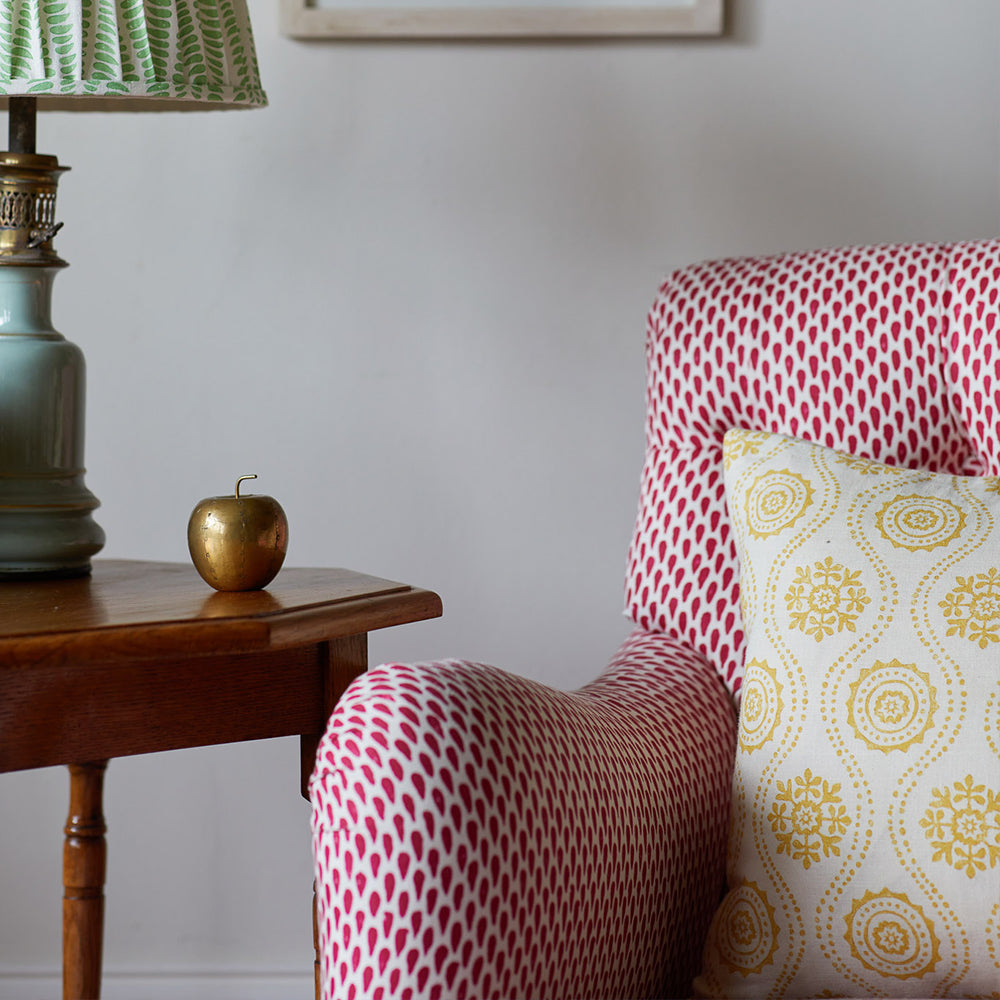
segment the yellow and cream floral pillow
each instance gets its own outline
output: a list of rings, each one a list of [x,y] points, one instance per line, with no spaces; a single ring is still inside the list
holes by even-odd
[[[781,436],[732,431],[726,438],[726,490],[741,563],[741,600],[748,641],[733,797],[727,893],[714,919],[696,991],[707,997],[839,997],[843,996],[1000,997],[1000,479],[949,476],[893,468]]]

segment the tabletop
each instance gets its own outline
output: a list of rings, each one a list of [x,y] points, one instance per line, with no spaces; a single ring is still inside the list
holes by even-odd
[[[274,649],[301,644],[315,638],[330,638],[440,615],[440,599],[431,592],[345,569],[285,568],[266,590],[217,593],[204,583],[190,564],[120,560],[97,560],[91,576],[65,580],[0,581],[0,667],[33,664],[46,657],[100,659],[157,657],[195,647],[200,654]]]
[[[0,772],[241,740],[320,733],[341,686],[366,668],[365,636],[369,631],[440,616],[442,603],[435,593],[344,569],[284,569],[265,591],[213,592],[189,564],[97,560],[91,577],[0,583]]]

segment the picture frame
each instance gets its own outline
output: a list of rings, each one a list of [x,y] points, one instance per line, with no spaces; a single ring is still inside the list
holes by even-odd
[[[637,6],[633,0],[595,0],[593,5],[568,5],[580,0],[539,0],[507,6],[497,4],[497,0],[448,0],[448,6],[425,7],[413,5],[424,0],[403,0],[396,6],[381,0],[369,6],[359,6],[359,0],[281,0],[281,26],[284,34],[295,39],[414,39],[483,38],[506,39],[704,36],[721,35],[724,21],[723,0],[664,0]]]

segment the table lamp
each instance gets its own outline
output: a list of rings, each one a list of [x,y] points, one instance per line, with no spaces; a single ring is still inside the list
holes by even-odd
[[[67,577],[88,574],[91,557],[103,547],[105,535],[91,515],[99,503],[84,483],[84,361],[82,352],[53,328],[50,313],[52,281],[65,263],[53,249],[53,238],[61,226],[55,219],[57,177],[66,169],[52,156],[35,153],[36,110],[200,110],[266,106],[245,0],[1,0],[0,5],[0,107],[8,110],[9,150],[0,154],[0,580],[27,577]]]

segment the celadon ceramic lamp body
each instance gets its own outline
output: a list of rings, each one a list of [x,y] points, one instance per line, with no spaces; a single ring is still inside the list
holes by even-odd
[[[84,434],[85,366],[82,352],[53,328],[51,320],[51,292],[57,266],[0,265],[0,503],[3,529],[0,533],[0,576],[52,575],[64,577],[89,572],[91,558],[104,545],[104,533],[91,516],[99,502],[84,484]]]

